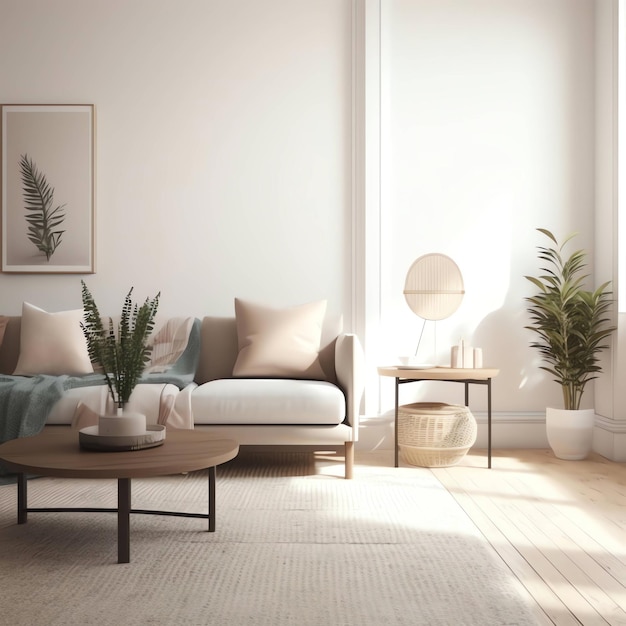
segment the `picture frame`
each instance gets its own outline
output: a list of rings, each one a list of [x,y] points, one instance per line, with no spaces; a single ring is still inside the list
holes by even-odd
[[[0,181],[1,203],[2,271],[9,273],[95,273],[95,104],[60,105],[2,104],[1,108],[1,172]]]

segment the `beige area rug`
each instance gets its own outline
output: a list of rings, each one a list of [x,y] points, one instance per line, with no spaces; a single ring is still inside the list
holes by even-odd
[[[27,525],[15,524],[15,485],[0,486],[0,588],[2,623],[17,625],[251,625],[365,625],[492,626],[536,624],[525,591],[446,490],[427,469],[386,467],[373,457],[358,457],[353,481],[341,479],[342,465],[317,461],[307,454],[241,456],[218,469],[216,533],[208,533],[206,519],[137,515],[131,517],[131,563],[117,564],[116,514],[107,513],[30,513]],[[135,479],[132,484],[133,508],[206,512],[207,481],[205,472],[154,479]],[[30,507],[62,506],[116,507],[116,481],[41,478],[29,481]]]

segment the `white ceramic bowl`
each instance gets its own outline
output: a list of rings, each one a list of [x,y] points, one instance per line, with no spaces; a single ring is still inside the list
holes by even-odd
[[[421,364],[420,360],[415,356],[398,356],[398,363],[403,366],[416,366]]]

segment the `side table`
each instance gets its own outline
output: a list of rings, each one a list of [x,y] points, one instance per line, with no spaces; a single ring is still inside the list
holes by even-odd
[[[499,369],[487,368],[462,368],[436,367],[423,369],[400,366],[385,366],[377,368],[380,376],[395,377],[394,439],[394,466],[398,468],[398,423],[399,387],[403,384],[424,381],[433,381],[463,383],[465,387],[465,405],[469,407],[469,384],[483,385],[487,387],[488,427],[488,468],[491,468],[492,446],[492,419],[491,380],[499,374]]]

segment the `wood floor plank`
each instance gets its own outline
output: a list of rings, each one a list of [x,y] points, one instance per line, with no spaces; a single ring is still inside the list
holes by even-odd
[[[500,527],[505,528],[507,537],[552,591],[575,615],[583,613],[590,614],[594,613],[594,608],[576,586],[572,585],[568,578],[553,560],[554,555],[545,552],[533,542],[532,535],[519,516],[513,519],[502,513],[496,505],[489,507],[489,514]]]
[[[626,579],[626,564],[623,559],[623,553],[612,552],[605,547],[602,534],[591,534],[584,524],[577,523],[569,516],[555,507],[550,507],[541,513],[551,518],[563,533],[566,533],[573,543],[577,545],[581,550],[593,556],[594,560],[616,579],[623,588]]]
[[[575,618],[567,606],[554,592],[538,574],[530,562],[510,540],[506,533],[506,528],[502,528],[485,507],[482,501],[471,493],[473,486],[469,486],[456,475],[452,475],[441,470],[434,470],[435,474],[452,494],[481,531],[496,551],[517,577],[537,604],[539,609],[537,613],[539,623],[549,623],[564,626],[578,625],[579,621]]]
[[[550,450],[494,450],[491,470],[484,468],[484,451],[472,451],[455,467],[430,469],[455,498],[516,576],[540,608],[541,619],[554,624],[606,624],[624,626],[626,622],[626,465],[612,462],[594,453],[585,461],[570,462],[556,459]]]
[[[532,511],[522,512],[519,507],[515,507],[518,527],[531,542],[541,551],[560,574],[594,610],[611,624],[626,623],[626,613],[607,591],[608,585],[619,601],[621,591],[615,580],[600,567],[593,558],[560,532],[550,518],[532,516]]]

